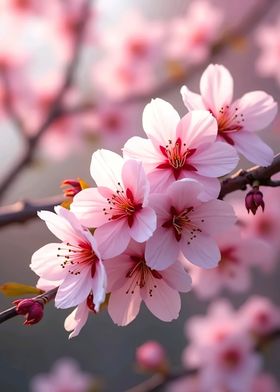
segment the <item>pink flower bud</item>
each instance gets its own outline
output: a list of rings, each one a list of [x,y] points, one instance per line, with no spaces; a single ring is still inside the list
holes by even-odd
[[[24,325],[32,325],[37,323],[42,319],[44,312],[44,307],[42,303],[36,300],[31,298],[32,299],[19,299],[14,301],[13,303],[16,307],[16,312],[20,315],[25,315],[26,317],[26,321],[25,319]]]
[[[72,198],[83,189],[82,188],[80,181],[76,180],[68,179],[62,182],[61,186],[64,187],[69,185],[71,187],[64,190],[64,196],[67,197]]]
[[[136,353],[136,360],[139,367],[143,370],[151,372],[155,372],[166,373],[167,369],[167,361],[166,354],[164,349],[158,342],[154,341],[148,341],[137,348]]]
[[[249,213],[250,211],[255,215],[258,208],[259,207],[261,207],[264,212],[264,210],[265,206],[263,198],[263,193],[260,191],[258,186],[254,186],[251,191],[249,191],[245,198],[245,205],[248,212]]]

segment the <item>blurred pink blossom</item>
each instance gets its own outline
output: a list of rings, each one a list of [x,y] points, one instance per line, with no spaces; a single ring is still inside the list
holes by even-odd
[[[31,392],[88,392],[93,382],[92,376],[88,374],[81,371],[77,362],[70,358],[63,358],[55,362],[49,374],[39,374],[32,379],[31,384]]]
[[[136,362],[138,366],[141,370],[152,372],[165,372],[167,367],[167,359],[166,354],[164,348],[161,344],[156,341],[150,341],[146,342],[140,346],[136,350]]]

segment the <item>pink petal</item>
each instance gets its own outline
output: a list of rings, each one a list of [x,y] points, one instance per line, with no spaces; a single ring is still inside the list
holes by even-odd
[[[185,105],[189,111],[193,110],[206,109],[202,99],[200,95],[193,92],[188,89],[187,86],[183,86],[180,91],[182,96],[183,101]]]
[[[217,177],[225,175],[232,171],[237,165],[239,161],[239,158],[234,148],[229,145],[229,144],[221,142],[216,142],[211,145],[206,145],[199,147],[194,155],[190,159],[190,163],[196,168],[198,173],[204,176],[211,177]]]
[[[134,198],[134,203],[147,203],[147,198],[150,190],[150,186],[143,168],[142,162],[130,159],[124,162],[122,173],[122,178],[125,189],[129,189],[132,193]]]
[[[120,254],[127,248],[130,238],[130,234],[129,227],[125,218],[120,220],[112,221],[97,228],[95,232],[95,237],[98,244],[98,248],[103,259],[111,258],[116,256]]]
[[[124,146],[123,150],[123,154],[124,158],[136,159],[142,162],[145,169],[148,172],[156,167],[162,160],[162,153],[152,144],[151,140],[135,136],[129,139]]]
[[[265,143],[256,135],[250,132],[243,131],[239,132],[236,132],[231,135],[237,150],[241,154],[250,161],[254,163],[259,165],[266,166],[270,165],[273,159],[274,154],[271,148]]]
[[[171,265],[177,260],[179,252],[180,247],[180,243],[176,241],[174,234],[172,229],[167,229],[160,227],[154,232],[152,237],[147,241],[145,253],[145,258],[149,267],[153,269],[161,271],[167,268]]]
[[[41,219],[45,221],[47,226],[52,233],[63,242],[69,242],[72,244],[79,244],[83,238],[82,234],[73,227],[70,222],[69,222],[63,217],[49,211],[41,211],[37,213]]]
[[[230,73],[224,66],[215,64],[216,65],[210,64],[207,68],[203,73],[200,82],[200,89],[202,97],[204,103],[206,108],[212,111],[214,115],[218,115],[219,110],[225,105],[229,105],[232,101],[233,91],[233,81],[232,77]]]
[[[130,290],[127,294],[127,291],[131,289],[131,279],[127,279],[127,283],[120,289],[112,292],[109,300],[108,309],[109,314],[114,322],[115,323],[120,326],[124,326],[127,325],[135,319],[139,312],[142,299],[141,299],[139,286],[135,286],[133,295]]]
[[[122,168],[124,161],[122,157],[115,153],[109,150],[101,149],[93,153],[91,163],[90,169],[91,175],[94,180],[98,186],[102,186],[107,187],[113,190],[118,189],[118,183],[121,179]]]
[[[97,264],[95,274],[92,280],[92,286],[93,300],[95,307],[95,309],[98,313],[101,304],[104,302],[106,294],[107,282],[107,277],[104,265],[100,260]]]
[[[116,256],[115,258],[109,259],[104,262],[105,269],[107,274],[108,280],[107,292],[115,291],[121,288],[125,284],[127,280],[126,275],[133,265],[134,264],[131,260],[129,255],[125,253],[120,256]]]
[[[57,257],[58,252],[58,248],[61,247],[61,244],[51,243],[44,246],[35,252],[32,257],[30,267],[36,274],[48,280],[52,280],[54,281],[63,279],[67,273],[66,270],[61,267],[61,259]]]
[[[199,195],[199,199],[202,201],[206,201],[217,198],[220,192],[221,186],[220,181],[216,178],[211,178],[200,175],[195,172],[186,172],[185,176],[189,178],[187,179],[192,179],[198,181],[203,187],[201,194]]]
[[[277,104],[272,97],[263,91],[252,91],[242,96],[239,100],[234,103],[239,108],[239,112],[243,114],[244,118],[244,122],[243,125],[246,131],[257,131],[265,128],[272,122],[275,117],[277,113]]]
[[[86,323],[88,318],[89,310],[87,306],[86,302],[84,302],[78,305],[78,306],[65,320],[64,326],[65,330],[69,332],[72,331],[69,336],[69,339],[78,335],[83,327]]]
[[[148,177],[150,184],[151,188],[151,192],[155,193],[162,192],[171,184],[175,181],[173,173],[171,169],[156,169],[148,173]]]
[[[39,280],[37,282],[36,287],[42,290],[47,291],[48,291],[59,286],[60,286],[63,280],[58,280],[54,281],[45,279],[43,278],[39,278]]]
[[[181,263],[177,261],[178,262],[176,262],[166,269],[160,272],[165,282],[172,288],[178,291],[183,292],[187,292],[191,290],[192,282],[190,275],[186,272]]]
[[[216,267],[221,257],[220,251],[215,241],[207,235],[203,233],[197,233],[194,239],[190,240],[190,235],[187,235],[184,233],[180,242],[182,252],[187,259],[192,263],[200,267],[207,269]]]
[[[233,208],[229,203],[219,200],[212,200],[202,204],[192,211],[189,216],[192,222],[204,232],[208,234],[213,235],[216,233],[222,233],[232,227],[236,221],[236,217]]]
[[[108,217],[104,213],[103,209],[108,207],[107,201],[100,192],[100,188],[89,188],[84,190],[83,190],[76,195],[71,205],[71,211],[76,215],[83,225],[90,227],[98,227],[108,222]]]
[[[81,269],[79,275],[68,273],[68,274],[59,288],[55,298],[55,306],[58,308],[67,308],[76,306],[84,301],[85,301],[91,290],[92,282],[91,272],[91,268],[87,267]]]
[[[168,322],[178,318],[181,306],[181,301],[179,293],[175,290],[166,284],[163,279],[155,279],[150,276],[144,287],[141,290],[141,295],[146,305],[151,312],[157,317],[161,320]]]
[[[149,200],[149,204],[155,211],[156,212],[158,225],[160,225],[164,223],[170,216],[170,210],[171,204],[170,199],[167,194],[157,193],[153,193],[155,194],[151,194]]]
[[[216,140],[218,127],[216,119],[209,112],[205,110],[193,110],[187,114],[182,118],[178,124],[176,131],[176,139],[180,138],[184,144],[185,143],[187,148],[197,148],[202,145],[212,143]],[[195,152],[194,156],[197,154]]]
[[[175,207],[177,211],[181,212],[183,210],[187,207],[194,207],[201,204],[199,197],[203,190],[203,186],[198,182],[191,179],[183,179],[173,183],[168,189],[168,194],[170,198],[170,204]],[[169,212],[170,207],[167,211]]]
[[[149,239],[152,235],[156,228],[157,221],[157,217],[155,211],[150,207],[145,207],[135,214],[133,224],[131,228],[130,229],[130,234],[133,239],[138,242],[143,242]]]
[[[156,148],[159,148],[160,145],[165,146],[169,139],[172,140],[174,139],[176,127],[180,120],[180,116],[171,104],[161,99],[157,98],[152,100],[150,104],[146,105],[143,114],[143,127],[145,132]]]

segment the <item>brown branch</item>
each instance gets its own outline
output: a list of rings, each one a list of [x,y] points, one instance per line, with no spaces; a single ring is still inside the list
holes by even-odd
[[[54,299],[57,292],[58,288],[55,288],[51,290],[39,295],[33,298],[35,299],[39,302],[40,302],[44,305],[45,305],[49,302]],[[0,315],[0,324],[8,320],[17,316],[18,316],[15,305],[14,307],[8,309],[1,312]]]
[[[63,113],[62,107],[61,107],[63,99],[68,89],[72,85],[75,70],[79,60],[80,53],[83,35],[86,25],[87,20],[90,14],[90,8],[91,0],[86,0],[83,5],[80,17],[76,27],[75,39],[73,45],[73,54],[72,59],[67,68],[65,74],[64,81],[50,108],[49,112],[45,119],[34,135],[27,139],[27,145],[25,151],[16,163],[6,175],[0,185],[0,199],[21,171],[32,161],[36,146],[44,133]]]
[[[43,199],[29,201],[27,200],[19,201],[13,204],[4,207],[0,207],[0,227],[6,226],[13,223],[23,223],[33,218],[37,215],[37,211],[44,210],[53,211],[54,206],[59,205],[65,200],[61,194],[56,196],[51,197]]]
[[[230,177],[223,180],[221,186],[221,191],[219,197],[221,200],[228,194],[237,190],[245,190],[248,185],[252,185],[254,181],[258,181],[261,186],[275,187],[280,186],[280,181],[271,180],[271,176],[272,176],[280,171],[280,153],[275,156],[271,165],[267,167],[256,166],[249,169],[247,171],[241,170],[234,174]],[[0,228],[13,223],[23,223],[35,217],[38,210],[47,210],[52,211],[54,206],[62,203],[64,199],[62,195],[58,195],[52,197],[34,201],[20,201],[10,205],[2,207],[0,207]]]
[[[221,191],[219,197],[221,200],[228,194],[237,190],[246,190],[247,185],[252,185],[254,181],[258,181],[260,185],[273,187],[280,186],[280,181],[275,181],[271,180],[271,176],[272,176],[280,171],[280,153],[274,157],[272,164],[267,167],[256,166],[249,169],[245,171],[241,170],[235,174],[230,177],[223,180],[221,186]]]

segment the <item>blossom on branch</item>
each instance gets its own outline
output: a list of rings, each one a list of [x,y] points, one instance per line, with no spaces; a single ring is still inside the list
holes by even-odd
[[[182,87],[181,92],[185,106],[191,111],[201,109],[207,110],[216,118],[218,125],[218,139],[222,140],[235,147],[238,152],[254,163],[265,166],[269,165],[272,161],[273,157],[273,150],[260,139],[254,132],[258,131],[267,127],[273,120],[277,112],[277,104],[272,97],[263,91],[256,91],[250,92],[233,102],[233,79],[229,71],[224,66],[210,64],[203,73],[200,82],[200,95],[192,92],[186,86]]]

